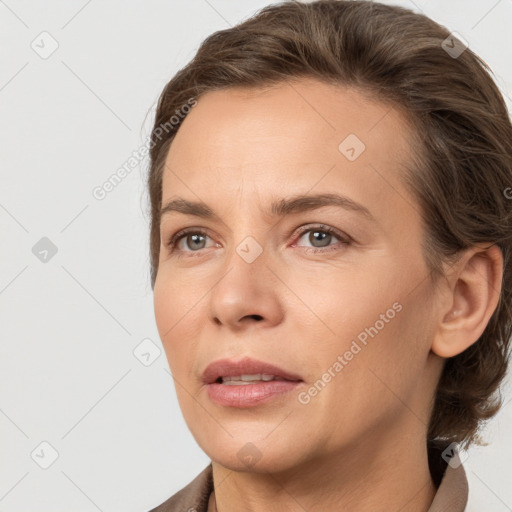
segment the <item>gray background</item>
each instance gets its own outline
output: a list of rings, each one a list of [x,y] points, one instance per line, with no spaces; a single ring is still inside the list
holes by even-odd
[[[168,1],[26,1],[0,0],[2,63],[0,71],[1,151],[0,223],[3,243],[0,272],[0,430],[1,434],[0,511],[145,511],[157,505],[194,478],[210,462],[190,434],[182,418],[154,320],[152,294],[149,279],[147,198],[143,187],[147,161],[134,168],[102,201],[93,197],[92,189],[103,184],[147,140],[152,120],[151,109],[164,85],[194,54],[201,41],[211,33],[237,23],[271,2],[214,0]],[[512,90],[512,0],[472,1],[406,0],[393,3],[421,11],[465,37],[469,44],[490,65],[510,107]],[[489,446],[470,450],[465,464],[470,485],[470,509],[497,512],[512,510],[511,464],[512,394],[506,387],[504,408],[484,433]],[[59,456],[47,469],[40,467],[51,463],[53,448]]]

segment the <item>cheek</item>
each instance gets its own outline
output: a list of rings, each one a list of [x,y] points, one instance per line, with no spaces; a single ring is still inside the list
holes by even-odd
[[[315,381],[326,372],[336,373],[337,378],[331,380],[337,383],[330,387],[338,393],[350,388],[352,396],[363,400],[366,393],[382,395],[391,394],[379,380],[379,376],[394,389],[405,390],[411,380],[421,372],[429,351],[428,314],[423,290],[419,286],[414,293],[409,293],[413,287],[403,280],[403,269],[398,273],[391,268],[379,269],[374,266],[371,273],[338,273],[335,279],[310,279],[298,278],[294,281],[297,294],[310,308],[305,313],[302,305],[298,311],[300,342],[305,358],[310,362],[309,381]]]
[[[189,359],[193,358],[194,344],[198,337],[197,330],[200,323],[197,314],[198,308],[193,308],[199,299],[183,292],[182,284],[177,280],[156,280],[154,290],[154,313],[158,332],[168,360],[169,366],[173,374],[177,376],[183,373],[182,368],[190,367]]]
[[[154,307],[155,319],[160,338],[165,347],[167,340],[172,337],[173,324],[175,325],[179,317],[179,301],[177,300],[175,287],[164,283],[162,279],[155,281],[153,302],[154,300]]]
[[[341,335],[336,343],[317,344],[318,350],[310,351],[309,361],[314,361],[314,370],[310,375],[309,386],[310,399],[303,411],[309,417],[317,417],[328,437],[335,448],[341,437],[347,441],[370,435],[373,429],[386,429],[406,411],[404,403],[414,403],[415,388],[422,371],[422,354],[413,350],[415,342],[410,329],[414,322],[407,315],[405,307],[382,327],[380,323],[375,328],[376,318],[374,312],[385,313],[386,309],[377,308],[372,304],[371,314],[359,316],[356,323],[349,326],[339,325],[340,332],[346,328],[356,335]],[[303,404],[309,397],[301,396]]]
[[[371,303],[371,314],[365,316],[363,324],[352,325],[352,336],[344,337],[341,342],[343,352],[344,368],[341,372],[343,379],[338,380],[336,392],[339,396],[345,396],[345,412],[354,407],[353,414],[363,411],[368,420],[387,417],[391,422],[395,413],[404,412],[404,403],[412,404],[421,399],[423,378],[428,359],[432,330],[429,326],[426,298],[419,293],[414,295],[403,293],[399,300],[393,301],[393,296],[377,304]]]
[[[154,306],[155,318],[160,335],[163,343],[175,337],[175,332],[179,331],[186,328],[191,325],[189,318],[194,315],[194,310],[205,291],[192,280],[188,273],[180,271],[175,272],[171,272],[164,268],[161,268],[158,273],[153,292],[154,296]]]
[[[386,331],[389,325],[395,323],[399,314],[400,305],[396,303],[400,296],[389,270],[371,273],[341,268],[331,269],[311,275],[297,274],[290,276],[294,292],[300,300],[296,305],[297,311],[291,311],[291,315],[297,317],[303,324],[306,320],[311,328],[315,327],[322,339],[321,346],[326,352],[347,350],[352,340],[358,337],[363,344],[366,339],[371,339],[371,334],[375,334],[375,324],[377,324],[378,337],[382,338],[381,333]],[[385,320],[380,320],[383,314]]]

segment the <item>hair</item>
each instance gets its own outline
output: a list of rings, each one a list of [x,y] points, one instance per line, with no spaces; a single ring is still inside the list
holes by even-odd
[[[147,182],[150,199],[150,237],[151,285],[153,290],[158,269],[160,242],[159,232],[163,170],[168,150],[182,122],[173,123],[162,139],[162,126],[192,98],[198,99],[207,92],[234,87],[266,87],[303,78],[312,78],[342,87],[350,87],[402,112],[414,128],[411,138],[411,164],[400,177],[419,205],[424,229],[422,249],[432,283],[443,276],[443,264],[454,264],[464,250],[479,244],[498,245],[503,256],[504,265],[499,302],[480,338],[460,354],[446,359],[433,401],[427,441],[434,444],[440,440],[458,443],[465,447],[472,443],[483,444],[478,433],[484,422],[496,414],[502,404],[499,386],[507,371],[512,330],[511,300],[512,296],[512,208],[512,126],[504,100],[491,76],[489,66],[468,47],[456,57],[446,51],[442,41],[449,41],[451,48],[458,40],[447,29],[425,16],[404,8],[367,1],[319,0],[308,3],[289,1],[267,6],[234,27],[213,33],[203,41],[193,59],[168,82],[159,98],[151,137],[150,164]]]

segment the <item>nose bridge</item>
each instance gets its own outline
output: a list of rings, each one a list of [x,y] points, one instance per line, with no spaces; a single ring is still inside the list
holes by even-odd
[[[238,211],[232,211],[227,220],[228,225],[232,221],[231,229],[232,241],[234,252],[230,255],[231,264],[236,262],[236,255],[250,266],[257,262],[259,264],[254,266],[260,267],[261,261],[265,260],[264,247],[268,247],[267,240],[270,231],[270,227],[265,224],[266,221],[263,215],[263,207],[258,198],[258,193],[256,187],[252,187],[250,193],[245,187],[241,186],[238,191]]]
[[[240,242],[236,245],[235,250],[236,254],[248,265],[252,265],[259,260],[259,263],[268,258],[264,257],[261,257],[265,251],[263,247],[269,247],[265,240],[261,239],[266,235],[262,234],[258,234],[254,233],[245,235]]]
[[[241,212],[233,226],[231,233],[232,253],[229,257],[229,266],[235,264],[245,271],[253,278],[257,281],[263,276],[271,277],[272,273],[266,266],[274,267],[276,263],[273,251],[275,249],[272,243],[273,226],[265,216],[262,209],[262,205],[256,200],[251,203],[256,206],[250,211],[246,208],[241,208]]]
[[[252,287],[261,288],[267,278],[269,259],[271,255],[269,253],[269,244],[266,243],[266,236],[264,230],[257,231],[242,228],[233,231],[232,245],[228,249],[226,256],[225,267],[231,276],[230,279],[236,282],[230,286],[239,285],[252,288]],[[262,276],[266,276],[265,280]]]

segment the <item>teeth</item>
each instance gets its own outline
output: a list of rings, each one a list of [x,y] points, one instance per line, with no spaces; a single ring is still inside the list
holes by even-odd
[[[233,385],[246,385],[252,383],[250,382],[263,381],[280,380],[284,380],[283,378],[271,375],[265,374],[254,374],[250,375],[244,375],[228,377],[222,377],[222,384]]]

